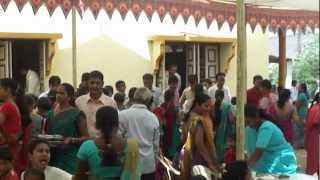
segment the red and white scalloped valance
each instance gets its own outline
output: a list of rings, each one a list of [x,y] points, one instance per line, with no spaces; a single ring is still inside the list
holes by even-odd
[[[207,3],[195,2],[184,0],[14,0],[20,12],[28,1],[31,5],[35,14],[36,14],[41,5],[45,5],[50,15],[52,15],[56,8],[60,6],[64,13],[65,17],[67,17],[73,5],[76,7],[81,17],[85,10],[90,10],[96,19],[101,9],[105,11],[111,20],[114,11],[119,10],[123,21],[130,9],[137,21],[138,20],[142,11],[144,11],[150,22],[154,13],[157,13],[162,22],[166,14],[169,14],[172,19],[173,23],[175,23],[178,16],[181,15],[186,24],[190,16],[194,17],[196,25],[198,25],[201,19],[204,18],[208,28],[215,19],[220,30],[224,22],[228,23],[231,31],[236,23],[236,6],[233,4],[214,2]],[[268,26],[271,31],[276,31],[279,27],[283,30],[291,29],[294,33],[298,27],[304,32],[308,26],[314,31],[315,27],[319,27],[319,11],[287,10],[280,9],[262,8],[251,6],[246,6],[246,21],[250,25],[253,32],[259,23],[262,28],[263,32],[265,32]],[[0,4],[5,11],[8,5],[11,0],[0,0]]]

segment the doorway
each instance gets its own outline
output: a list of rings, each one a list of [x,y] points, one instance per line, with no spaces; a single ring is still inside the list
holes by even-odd
[[[40,59],[41,52],[40,54],[41,41],[37,40],[14,40],[10,43],[12,43],[11,48],[12,46],[12,78],[17,80],[19,83],[25,87],[25,77],[21,75],[20,71],[24,70],[28,70],[30,69],[34,71],[39,75],[40,75]]]
[[[47,58],[46,54],[47,50],[47,40],[40,40],[32,39],[28,40],[20,39],[12,39],[8,40],[4,39],[0,39],[0,78],[13,78],[18,82],[20,86],[25,87],[25,75],[22,75],[21,70],[31,70],[35,71],[38,75],[40,79],[40,90],[42,91],[44,86],[43,83],[45,75],[45,61]]]
[[[166,46],[165,61],[165,69],[168,70],[171,65],[176,65],[177,67],[177,72],[181,77],[181,84],[180,95],[186,86],[186,55],[185,48],[184,44],[180,43],[170,43],[170,44]]]
[[[220,70],[220,51],[219,44],[215,43],[197,43],[175,42],[166,43],[165,50],[165,54],[164,63],[162,63],[162,67],[166,67],[163,70],[167,71],[169,67],[173,64],[177,65],[178,70],[177,71],[181,77],[181,84],[180,95],[184,89],[188,86],[188,81],[187,77],[192,74],[198,75],[198,83],[202,82],[203,80],[208,79],[214,80],[215,76]],[[168,79],[164,80],[166,85]]]

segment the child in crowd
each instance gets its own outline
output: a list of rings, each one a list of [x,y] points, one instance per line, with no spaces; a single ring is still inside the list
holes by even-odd
[[[47,98],[51,101],[50,102],[51,106],[54,108],[56,104],[56,91],[51,90],[50,92],[49,90],[48,96]]]
[[[27,105],[31,119],[32,119],[32,135],[34,136],[40,134],[41,134],[41,120],[42,120],[41,116],[36,113],[35,111],[37,99],[37,97],[33,95],[26,95],[25,97],[25,101]]]
[[[0,179],[3,180],[19,180],[19,178],[15,171],[14,172],[13,163],[13,157],[9,150],[9,148],[5,147],[1,147],[0,150]]]
[[[227,145],[228,147],[225,153],[224,158],[224,163],[227,164],[236,160],[235,141],[236,140],[235,137],[230,137],[230,135],[227,139]]]
[[[236,105],[236,97],[232,97],[231,101],[232,107],[232,112],[235,117],[236,117],[237,106]]]
[[[213,83],[211,79],[207,79],[203,80],[202,84],[205,91],[207,93],[208,90],[211,86],[212,88]]]
[[[126,83],[122,80],[120,80],[115,83],[116,92],[115,94],[119,93],[124,95],[124,103],[122,104],[126,104],[129,100],[129,98],[127,94],[126,93]],[[115,100],[115,97],[112,98]]]
[[[231,102],[232,105],[235,106],[236,106],[236,97],[232,97]]]
[[[118,93],[121,93],[125,94],[126,90],[126,85],[124,81],[120,80],[116,82],[115,85],[116,89]]]
[[[126,104],[125,103],[126,109],[127,109],[131,107],[133,105],[134,101],[134,95],[137,89],[136,87],[132,87],[132,89],[131,87],[128,94],[129,100]]]
[[[38,169],[29,169],[27,170],[26,170],[23,176],[24,180],[46,180],[44,172]]]
[[[113,95],[113,91],[114,93],[113,87],[109,85],[105,86],[103,89],[103,93],[107,96],[112,97]]]
[[[125,109],[125,103],[124,105],[125,101],[125,94],[121,93],[116,93],[114,96],[114,100],[116,101],[119,112],[120,111]]]
[[[50,161],[50,149],[49,144],[47,141],[38,139],[32,141],[29,146],[29,152],[30,162],[31,168],[39,170],[45,174],[46,180],[71,180],[72,176],[68,173],[58,168],[54,167],[48,165]],[[28,171],[26,171],[21,174],[21,180],[28,180],[30,179],[25,179],[27,175]],[[30,172],[29,172],[29,174],[35,174]]]
[[[53,114],[52,104],[48,98],[42,97],[44,98],[40,98],[37,103],[37,107],[38,113],[41,117],[40,128],[40,134],[46,134],[47,130],[47,123],[50,118],[52,118]]]

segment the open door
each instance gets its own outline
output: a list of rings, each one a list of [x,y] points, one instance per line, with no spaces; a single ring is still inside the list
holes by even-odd
[[[218,46],[206,46],[205,49],[205,77],[211,79],[215,79],[215,75],[219,72],[219,50]]]
[[[168,42],[160,52],[160,46],[157,46],[158,52],[153,52],[154,59],[154,69],[157,70],[156,85],[164,90],[167,86],[168,76],[166,69],[172,64],[178,65],[178,72],[181,76],[182,82],[182,89],[189,86],[188,80],[188,76],[193,74],[198,76],[198,83],[203,80],[208,78],[214,80],[217,73],[220,72],[220,60],[219,45],[215,44],[202,43],[194,42],[193,43],[187,42],[181,42],[183,43],[175,42]]]
[[[187,75],[195,74],[196,72],[196,48],[195,44],[191,44],[193,45],[187,45],[187,52],[186,50],[187,54],[186,56],[187,58],[186,68],[187,72],[186,75],[189,76]]]
[[[188,75],[194,74],[197,75],[198,81],[198,83],[200,83],[201,77],[201,71],[203,70],[201,62],[201,48],[200,43],[194,43],[186,46],[187,50],[186,68],[187,71],[186,76],[186,83],[188,87]]]
[[[47,51],[48,47],[47,49],[48,43],[47,43],[48,41],[46,40],[44,40],[40,42],[40,49],[39,53],[40,53],[39,57],[39,61],[40,77],[40,91],[44,91],[45,87],[44,89],[45,85],[44,85],[46,74],[46,70],[47,65],[46,63],[48,55],[47,57]]]
[[[186,87],[189,86],[188,77],[190,75],[195,74],[199,74],[197,73],[198,69],[198,55],[197,57],[198,51],[198,47],[196,43],[192,43],[194,44],[187,45],[186,48],[186,81]]]
[[[12,64],[11,47],[11,42],[9,41],[0,41],[0,78],[12,77]]]

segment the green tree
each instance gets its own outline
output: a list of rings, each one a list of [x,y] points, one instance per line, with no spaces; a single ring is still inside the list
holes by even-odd
[[[318,33],[313,36],[313,39],[306,43],[302,51],[297,57],[294,61],[293,66],[293,79],[297,79],[299,83],[306,83],[311,94],[315,94],[314,93],[317,87],[316,81],[320,79],[320,70],[319,49],[319,33]]]
[[[269,75],[269,79],[273,85],[279,86],[278,85],[278,80],[279,72],[278,74],[279,70],[279,64],[277,63],[269,63],[268,70]]]

